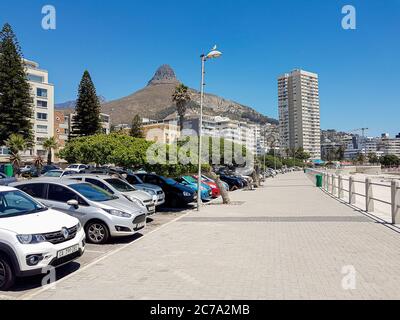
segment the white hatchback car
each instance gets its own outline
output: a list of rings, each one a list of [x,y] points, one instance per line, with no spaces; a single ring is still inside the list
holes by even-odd
[[[78,219],[57,211],[48,208],[25,193],[17,189],[9,187],[0,187],[0,290],[7,290],[12,286],[16,277],[28,276],[47,273],[50,267],[56,268],[72,261],[81,256],[85,249],[85,233]]]

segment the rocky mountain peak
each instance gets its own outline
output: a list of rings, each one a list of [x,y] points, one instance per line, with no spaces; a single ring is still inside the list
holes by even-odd
[[[149,81],[148,86],[162,84],[178,84],[179,82],[176,77],[174,70],[169,65],[165,64],[158,68],[155,74],[151,80]]]

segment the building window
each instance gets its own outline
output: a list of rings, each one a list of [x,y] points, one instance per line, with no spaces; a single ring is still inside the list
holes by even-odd
[[[37,120],[46,121],[48,119],[48,115],[45,113],[37,113]]]
[[[48,105],[47,101],[39,100],[37,100],[37,107],[40,108],[47,108],[48,106]]]
[[[47,133],[48,131],[48,126],[44,125],[37,125],[37,132],[40,133]]]
[[[37,137],[36,141],[37,141],[38,144],[42,144],[48,139],[45,137]]]
[[[101,122],[108,123],[109,123],[110,118],[108,116],[100,115],[100,118]]]
[[[37,96],[40,97],[47,98],[48,96],[48,90],[46,89],[41,88],[37,88]]]
[[[31,74],[27,74],[29,75],[27,77],[29,81],[35,82],[44,83],[44,77]]]
[[[10,153],[9,149],[5,147],[0,147],[0,155],[9,155]]]

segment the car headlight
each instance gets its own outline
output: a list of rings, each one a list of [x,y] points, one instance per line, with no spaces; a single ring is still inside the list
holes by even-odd
[[[119,210],[113,209],[105,209],[103,210],[110,214],[114,216],[126,218],[131,218],[132,216],[131,214],[127,213],[124,212]]]
[[[138,199],[133,197],[128,197],[129,200],[134,203],[140,207],[145,207],[144,203]]]
[[[22,244],[35,244],[39,243],[46,242],[46,238],[42,235],[38,235],[40,234],[36,235],[17,235],[17,237],[18,241]]]
[[[183,196],[188,197],[192,196],[191,195],[191,193],[184,191],[183,194]]]
[[[82,229],[82,225],[79,221],[77,227],[77,232],[80,232]]]
[[[145,191],[152,195],[156,195],[156,192],[154,190],[148,189],[143,190]]]

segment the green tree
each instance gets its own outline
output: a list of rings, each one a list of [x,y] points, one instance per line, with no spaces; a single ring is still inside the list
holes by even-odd
[[[379,163],[379,159],[377,155],[374,153],[369,153],[368,155],[368,159],[370,164],[375,164]]]
[[[44,162],[43,158],[39,155],[35,157],[33,164],[36,169],[38,176],[42,175],[41,174]]]
[[[364,153],[359,153],[356,158],[355,161],[360,164],[364,164],[366,161],[366,157]]]
[[[388,166],[386,167],[393,166],[399,166],[400,164],[400,158],[395,155],[385,155],[380,158],[380,161],[383,166]]]
[[[187,109],[187,104],[192,100],[188,91],[188,87],[183,84],[181,84],[176,87],[174,92],[172,96],[173,101],[176,105],[179,118],[179,123],[181,132],[183,130],[184,120]]]
[[[30,88],[25,70],[21,50],[15,35],[10,25],[5,24],[0,33],[0,114],[1,118],[0,125],[0,145],[4,144],[7,139],[13,134],[17,134],[21,135],[25,142],[32,143],[33,138],[32,125],[31,119],[33,114],[33,101],[30,92]]]
[[[11,134],[9,138],[5,141],[5,143],[11,154],[10,156],[10,160],[13,165],[14,169],[14,172],[18,172],[20,168],[21,164],[21,159],[20,152],[26,150],[27,146],[27,143],[25,139],[22,135],[18,134]]]
[[[135,115],[135,116],[132,121],[132,126],[130,132],[130,136],[136,138],[142,138],[144,137],[143,128],[143,123],[141,118],[139,115]]]
[[[298,148],[295,152],[294,154],[295,158],[300,160],[307,161],[311,157],[310,153],[306,152],[305,152],[303,148]]]
[[[345,148],[344,146],[340,146],[337,150],[336,155],[337,160],[340,161],[344,160]]]
[[[93,135],[97,134],[101,132],[101,126],[100,115],[101,107],[99,99],[96,93],[96,90],[90,75],[88,71],[86,70],[83,75],[79,86],[78,93],[78,97],[76,105],[76,113],[72,129],[72,137],[87,136]]]
[[[58,144],[56,139],[54,137],[50,137],[43,142],[43,146],[47,151],[47,164],[50,165],[52,164],[52,151],[57,149],[58,148]]]

